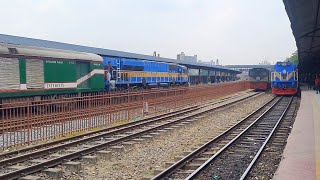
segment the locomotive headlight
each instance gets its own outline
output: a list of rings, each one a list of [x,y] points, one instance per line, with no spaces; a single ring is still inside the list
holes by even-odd
[[[283,62],[282,65],[285,66],[288,64],[285,62]]]
[[[285,69],[281,72],[284,74],[286,74],[286,70]]]

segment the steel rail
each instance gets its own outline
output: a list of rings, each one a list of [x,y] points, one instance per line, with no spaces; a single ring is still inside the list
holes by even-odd
[[[162,118],[161,117],[154,119],[149,120],[151,121],[137,123],[127,126],[123,126],[116,128],[111,128],[107,130],[109,131],[103,132],[92,132],[85,134],[81,135],[81,137],[77,136],[78,141],[73,137],[67,139],[56,141],[51,143],[45,144],[47,146],[55,144],[60,144],[60,143],[68,141],[73,140],[73,141],[66,144],[63,144],[52,147],[50,147],[43,149],[18,156],[1,160],[0,163],[0,167],[7,166],[5,165],[18,163],[29,159],[32,154],[33,158],[35,156],[41,156],[46,155],[48,150],[55,151],[65,148],[69,146],[72,146],[76,144],[90,142],[88,141],[106,136],[111,136],[121,132],[131,129],[129,128],[134,128],[142,126],[145,126],[159,120],[164,120],[171,117],[182,114],[194,111],[195,110],[200,109],[198,108],[194,108],[196,109],[185,110],[187,111],[182,111],[177,114],[173,114]],[[93,135],[92,136],[85,138],[83,137],[91,135]],[[35,149],[34,146],[33,149]]]
[[[212,144],[219,140],[225,135],[229,133],[245,122],[246,120],[254,115],[259,111],[276,99],[276,97],[273,98],[261,106],[256,110],[251,113],[242,119],[234,125],[214,138],[189,154],[175,163],[163,171],[159,174],[152,178],[152,180],[159,180],[168,177],[172,174],[178,169],[182,168],[182,167],[196,156],[198,155],[205,150]],[[269,108],[261,115],[263,115],[271,108]],[[281,99],[278,99],[274,104],[278,102]]]
[[[74,152],[51,159],[50,160],[33,165],[17,170],[0,175],[0,179],[6,180],[7,179],[15,179],[20,177],[24,175],[32,174],[33,173],[38,172],[46,168],[55,166],[64,162],[72,160],[88,154],[90,154],[102,149],[106,148],[119,143],[142,135],[143,134],[150,132],[178,123],[182,121],[208,112],[214,110],[219,109],[252,97],[259,94],[256,94],[245,97],[223,104],[219,106],[204,110],[198,112],[181,118],[174,121],[170,121],[164,124],[152,127],[148,129],[122,137],[114,140],[108,141],[104,143],[96,145]],[[49,148],[36,152],[38,155],[34,155],[35,152],[31,152],[31,153],[20,158],[24,158],[23,162],[31,158],[35,158],[49,154],[51,154],[55,151],[63,149],[66,147],[71,146],[70,144],[63,144],[58,146]],[[89,137],[84,139],[79,140],[75,142],[71,142],[73,145],[81,143],[85,141],[86,142],[106,136],[107,132],[103,134],[100,134],[93,137]],[[129,127],[125,127],[125,129],[130,129]],[[13,161],[12,159],[9,163]]]
[[[257,160],[260,156],[262,152],[266,146],[269,141],[276,130],[278,126],[283,119],[289,108],[292,102],[293,98],[292,96],[290,100],[290,101],[282,114],[279,118],[276,124],[269,135],[268,135],[267,139],[266,139],[261,147],[251,162],[241,177],[240,180],[244,180],[247,176],[250,171]]]
[[[195,105],[191,107],[184,108],[176,111],[157,115],[155,116],[149,117],[139,121],[135,121],[121,125],[120,125],[113,127],[103,129],[96,131],[90,132],[67,138],[66,138],[59,140],[33,146],[1,154],[0,153],[0,158],[4,158],[7,156],[11,156],[17,154],[22,153],[33,150],[43,148],[48,146],[52,146],[58,144],[69,141],[82,138],[86,136],[90,136],[95,134],[107,132],[111,132],[115,130],[124,130],[121,128],[132,128],[138,126],[148,125],[150,123],[161,120],[166,118],[170,118],[176,116],[196,110],[206,106],[213,105],[223,102],[229,99],[235,98],[239,98],[237,96],[235,97],[230,97],[222,98],[220,101],[216,102],[209,103],[205,105]],[[6,165],[4,161],[0,159],[0,167]],[[255,93],[247,97],[249,98],[260,94]]]
[[[246,128],[239,134],[227,144],[222,148],[215,154],[204,163],[191,174],[186,178],[185,179],[185,180],[189,180],[193,179],[199,175],[203,170],[204,169],[209,166],[211,162],[215,159],[223,152],[228,148],[237,140],[253,126],[262,118],[264,117],[267,112],[271,112],[269,111],[274,108],[280,101],[283,97],[280,97],[279,101],[269,108],[265,113],[260,116]],[[291,97],[290,104],[292,100],[292,98]]]

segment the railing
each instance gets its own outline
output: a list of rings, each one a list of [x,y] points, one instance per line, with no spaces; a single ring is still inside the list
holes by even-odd
[[[249,89],[249,82],[233,82],[227,83],[188,87],[181,87],[165,89],[153,89],[134,92],[118,93],[94,93],[81,97],[66,97],[62,99],[47,99],[39,101],[33,101],[27,100],[0,104],[0,145],[5,149],[13,146],[31,144],[35,142],[43,141],[70,136],[88,131],[122,124],[143,119],[146,116],[151,116],[169,111],[189,105],[193,105],[199,103],[218,97]]]

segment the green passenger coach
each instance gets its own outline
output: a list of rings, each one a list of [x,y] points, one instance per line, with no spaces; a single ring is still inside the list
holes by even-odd
[[[103,58],[95,54],[45,48],[7,44],[0,43],[0,99],[3,101],[8,98],[23,97],[33,97],[37,98],[46,97],[55,97],[66,94],[76,94],[88,92],[104,91],[104,81]]]

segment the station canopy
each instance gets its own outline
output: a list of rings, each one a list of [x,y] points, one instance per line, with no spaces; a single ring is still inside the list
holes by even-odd
[[[298,67],[301,72],[309,72],[314,73],[320,71],[320,16],[320,11],[319,13],[320,5],[320,0],[283,0],[289,18],[291,22],[291,26],[298,50],[299,60],[299,65]]]
[[[79,45],[64,43],[52,41],[37,39],[8,35],[4,34],[0,34],[0,43],[16,44],[19,45],[30,46],[59,49],[74,51],[84,52],[97,54],[103,56],[121,57],[128,58],[144,60],[153,61],[165,62],[174,63],[178,63],[187,66],[191,68],[197,68],[211,70],[215,70],[237,74],[241,73],[240,71],[234,70],[226,67],[196,62],[190,62],[178,61],[175,59],[167,58],[163,57],[153,56],[146,55],[120,51],[101,48],[91,47]]]

